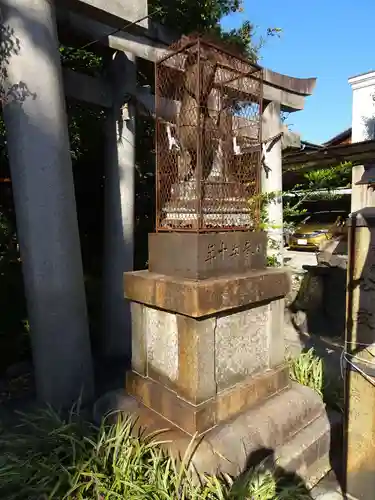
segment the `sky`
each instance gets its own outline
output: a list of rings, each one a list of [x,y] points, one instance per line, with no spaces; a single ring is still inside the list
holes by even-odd
[[[222,25],[227,29],[238,27],[245,20],[250,20],[255,26],[258,35],[264,35],[269,27],[283,29],[280,37],[268,38],[266,45],[262,50],[260,64],[274,71],[298,78],[317,77],[317,82],[313,94],[305,100],[304,110],[290,114],[287,121],[291,129],[299,132],[303,140],[315,143],[323,143],[351,126],[352,91],[347,78],[363,73],[375,70],[374,28],[375,14],[375,0],[317,0],[313,1],[281,0],[244,0],[244,12],[231,15],[223,20]]]

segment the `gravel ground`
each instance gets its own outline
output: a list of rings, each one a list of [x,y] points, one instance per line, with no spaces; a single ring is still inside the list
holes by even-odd
[[[300,251],[285,249],[284,256],[284,265],[289,268],[294,272],[303,273],[304,271],[302,267],[304,265],[316,265],[317,261],[315,252],[307,251]]]

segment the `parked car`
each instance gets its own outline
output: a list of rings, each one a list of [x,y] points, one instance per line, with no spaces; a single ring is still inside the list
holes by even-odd
[[[288,222],[284,220],[283,229],[284,246],[289,246],[291,237],[295,231],[295,228],[306,218],[306,214],[299,214],[288,218]]]
[[[322,244],[328,240],[333,238],[345,236],[347,233],[347,226],[346,221],[348,214],[343,211],[324,211],[308,214],[298,225],[289,239],[289,248],[294,249],[302,249],[319,250]]]

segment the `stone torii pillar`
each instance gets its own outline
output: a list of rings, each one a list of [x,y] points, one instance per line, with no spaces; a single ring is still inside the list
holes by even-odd
[[[135,58],[132,54],[119,51],[114,54],[109,68],[112,82],[114,103],[107,116],[107,159],[105,169],[105,217],[104,240],[103,297],[103,350],[105,355],[111,358],[130,358],[131,352],[131,326],[129,304],[123,300],[123,273],[133,270],[133,264],[134,202],[135,134],[135,115],[134,96],[136,92],[136,73]]]
[[[81,396],[85,401],[93,396],[93,374],[80,246],[63,86],[53,1],[45,0],[4,0],[1,5],[2,20],[11,50],[4,63],[6,72],[5,89],[8,93],[8,99],[3,105],[18,231],[30,325],[37,392],[39,399],[58,407],[68,407]]]
[[[265,108],[263,112],[262,119],[263,160],[261,182],[262,190],[262,194],[274,194],[273,198],[267,205],[267,214],[268,218],[266,230],[267,230],[269,239],[268,244],[268,255],[275,257],[278,264],[283,266],[283,221],[282,186],[282,132],[283,132],[280,114],[280,103],[272,100]]]

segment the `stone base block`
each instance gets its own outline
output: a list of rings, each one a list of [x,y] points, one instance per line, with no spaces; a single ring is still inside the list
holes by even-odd
[[[255,463],[261,454],[266,451],[271,452],[274,456],[276,463],[287,470],[299,473],[310,486],[319,481],[329,469],[330,430],[331,424],[326,414],[325,407],[320,397],[310,389],[294,383],[290,388],[271,398],[262,404],[234,417],[231,421],[219,424],[204,434],[197,444],[192,461],[193,466],[201,473],[212,474],[223,472],[236,476]],[[137,418],[137,425],[133,428],[136,433],[141,427],[147,434],[160,430],[165,430],[158,439],[164,441],[168,451],[177,457],[185,454],[193,438],[173,424],[143,405],[133,397],[126,396],[124,392],[122,397],[111,395],[99,401],[95,407],[96,418],[116,408]]]
[[[199,435],[214,427],[218,424],[262,402],[287,388],[289,384],[288,370],[287,366],[281,366],[276,369],[267,371],[256,376],[250,377],[246,380],[218,393],[213,397],[200,404],[194,404],[179,397],[177,393],[167,388],[163,385],[150,378],[141,376],[134,372],[128,372],[126,387],[129,394],[135,397],[147,407],[153,410],[186,432],[191,435],[197,434]]]
[[[124,283],[125,299],[166,311],[173,312],[193,318],[200,318],[246,307],[254,306],[259,303],[285,297],[290,288],[290,274],[286,269],[268,268],[263,270],[250,271],[242,274],[235,274],[228,277],[213,278],[196,281],[189,279],[168,276],[143,270],[124,273]]]
[[[284,470],[297,474],[304,482],[309,489],[318,483],[332,467],[332,448],[336,448],[335,444],[339,444],[340,438],[335,437],[341,433],[342,416],[337,413],[332,413],[329,417],[324,410],[319,417],[298,433],[278,450],[280,458],[278,463]],[[336,454],[341,455],[342,446],[337,446]]]
[[[149,272],[197,280],[233,274],[239,274],[253,270],[266,268],[266,258],[267,234],[262,231],[234,231],[236,232],[206,233],[180,233],[176,232],[166,233],[149,233]]]
[[[289,277],[284,270],[253,271],[243,275],[195,281],[156,274],[147,271],[125,273],[125,295],[131,302],[132,334],[132,370],[143,377],[161,384],[184,400],[194,405],[203,404],[223,391],[268,371],[277,369],[284,361],[284,347],[283,330],[284,306],[283,297],[288,289]],[[142,382],[144,396],[146,392],[146,382]]]

